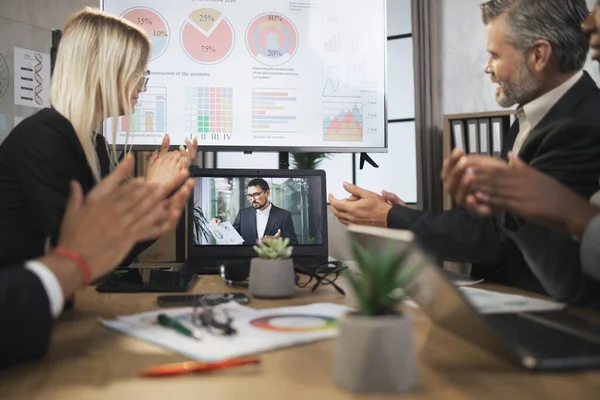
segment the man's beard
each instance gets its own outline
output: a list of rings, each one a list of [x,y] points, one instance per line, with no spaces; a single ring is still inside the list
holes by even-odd
[[[518,75],[514,82],[498,82],[502,90],[496,95],[496,102],[502,107],[507,108],[517,104],[522,104],[526,101],[531,99],[532,94],[538,90],[540,85],[533,74],[528,68],[524,60],[521,60],[518,71]]]
[[[257,209],[261,209],[266,205],[268,200],[265,200],[265,202],[261,204],[261,203],[257,201],[258,202],[252,202],[252,204],[253,208]]]

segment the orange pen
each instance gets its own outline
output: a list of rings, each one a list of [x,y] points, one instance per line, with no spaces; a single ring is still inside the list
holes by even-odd
[[[208,363],[192,361],[162,365],[141,371],[139,374],[144,377],[162,377],[197,372],[205,372],[239,366],[259,364],[261,359],[255,358],[235,358],[214,362]]]

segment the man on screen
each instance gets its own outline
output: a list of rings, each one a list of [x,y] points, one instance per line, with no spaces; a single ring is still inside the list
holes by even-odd
[[[290,245],[296,245],[298,242],[290,212],[275,206],[269,201],[270,191],[270,187],[264,179],[258,178],[250,181],[247,186],[247,192],[246,197],[251,203],[251,207],[244,208],[239,211],[232,226],[234,227],[244,240],[244,245],[253,245],[260,239],[281,237],[290,239]],[[220,224],[222,220],[215,218],[210,222]]]

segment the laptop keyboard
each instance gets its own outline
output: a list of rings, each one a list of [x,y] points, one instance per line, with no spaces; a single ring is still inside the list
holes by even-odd
[[[543,316],[547,313],[526,313],[522,314],[488,314],[482,316],[496,334],[502,338],[509,347],[517,349],[521,355],[528,355],[540,360],[569,359],[595,359],[595,365],[600,364],[600,327],[589,323],[582,319],[569,316],[563,313],[562,316]],[[557,326],[562,323],[567,323],[562,328]]]

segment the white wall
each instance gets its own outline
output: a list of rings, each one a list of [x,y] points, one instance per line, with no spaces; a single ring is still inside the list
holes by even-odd
[[[485,27],[482,22],[479,5],[483,0],[441,0],[443,17],[443,113],[448,114],[502,110],[495,102],[493,87],[487,74],[482,71],[488,58],[485,46]],[[596,81],[600,83],[600,76],[597,63],[588,61],[586,69]],[[597,0],[586,0],[590,9]]]

